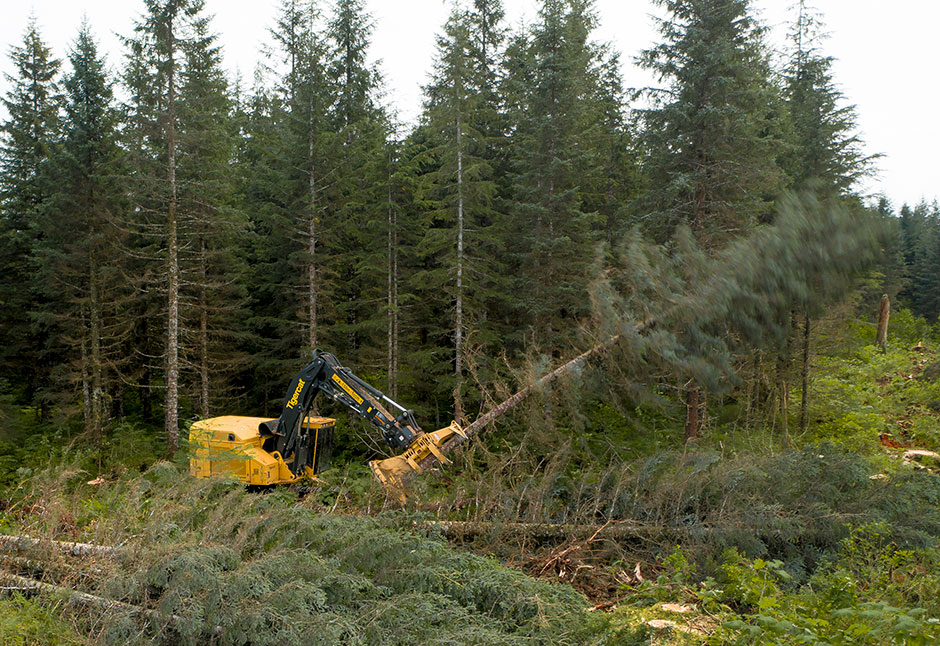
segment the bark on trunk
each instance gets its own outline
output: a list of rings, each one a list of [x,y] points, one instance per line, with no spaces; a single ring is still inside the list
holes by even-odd
[[[308,344],[311,350],[317,347],[318,341],[318,295],[316,253],[317,237],[317,186],[314,160],[315,134],[311,122],[308,142],[310,167],[308,183],[310,211],[307,234],[308,239]],[[314,107],[312,97],[310,103],[310,113],[312,117]]]
[[[808,313],[804,317],[803,336],[802,359],[801,377],[802,381],[801,388],[801,398],[800,433],[806,432],[808,421],[808,397],[810,358],[809,352],[810,346],[810,339],[811,321]]]
[[[397,399],[398,367],[398,271],[397,247],[398,243],[397,224],[397,215],[393,206],[392,193],[392,165],[393,161],[390,153],[388,171],[388,213],[387,284],[387,358],[388,391],[391,399]]]
[[[101,322],[101,301],[98,280],[98,272],[97,261],[93,252],[90,257],[89,275],[90,281],[90,357],[91,379],[91,413],[92,435],[96,448],[100,449],[102,445],[104,421],[103,362],[101,348],[102,327]]]
[[[783,443],[785,447],[789,447],[790,441],[788,426],[788,405],[789,389],[786,377],[788,360],[781,355],[778,359],[777,370],[778,393],[783,439]]]
[[[168,301],[167,320],[165,428],[168,440],[168,451],[172,456],[178,448],[179,439],[178,414],[179,347],[179,268],[178,253],[176,163],[175,65],[174,52],[176,48],[171,17],[168,27],[168,85],[166,134],[167,138],[169,199],[167,219],[167,285]]]
[[[202,419],[208,419],[210,415],[209,398],[210,389],[209,384],[208,320],[207,283],[207,249],[205,237],[200,240],[200,289],[199,300],[200,322],[199,340],[200,362],[200,411]]]
[[[886,349],[889,319],[890,313],[890,302],[888,294],[884,294],[881,301],[876,343],[880,347],[883,354],[886,353]]]
[[[688,386],[686,392],[685,400],[686,408],[686,418],[684,430],[686,442],[697,439],[699,435],[700,421],[700,390],[693,379]]]
[[[463,286],[462,277],[464,257],[463,239],[464,229],[463,161],[462,150],[462,125],[458,111],[456,132],[457,142],[457,184],[458,198],[457,221],[457,255],[456,278],[455,345],[455,379],[454,396],[455,418],[459,423],[463,422],[464,417],[462,393],[462,382],[463,338],[464,334],[463,319]]]
[[[83,338],[80,343],[80,351],[82,390],[84,425],[85,433],[89,434],[93,433],[91,393],[91,384],[87,346],[85,339]]]

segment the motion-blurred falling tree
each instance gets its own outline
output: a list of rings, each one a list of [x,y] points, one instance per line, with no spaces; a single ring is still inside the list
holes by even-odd
[[[745,232],[772,212],[772,200],[783,182],[778,160],[781,97],[771,80],[771,69],[763,39],[764,29],[752,14],[749,0],[656,0],[669,14],[658,22],[663,42],[641,53],[638,63],[656,74],[665,88],[649,91],[654,105],[640,112],[648,191],[638,201],[638,220],[660,241],[670,240],[681,225],[689,226],[698,246],[711,253]],[[699,384],[688,375],[680,375],[685,393],[687,412],[685,428],[687,440],[697,437],[703,421],[704,397]]]
[[[627,371],[626,382],[641,383],[664,373],[688,375],[711,392],[726,392],[735,384],[734,359],[736,353],[779,347],[790,333],[792,308],[809,300],[820,305],[835,302],[846,294],[858,274],[874,259],[879,244],[879,223],[866,212],[855,212],[835,203],[826,203],[810,193],[783,197],[774,225],[764,225],[712,256],[706,254],[687,226],[678,228],[675,242],[668,246],[653,245],[636,232],[615,250],[614,264],[592,291],[597,337],[617,339],[608,366],[618,372]]]

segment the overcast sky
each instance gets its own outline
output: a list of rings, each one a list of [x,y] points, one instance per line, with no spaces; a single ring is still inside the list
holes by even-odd
[[[824,50],[836,58],[834,77],[849,101],[857,106],[859,126],[868,152],[886,155],[878,162],[879,176],[864,186],[866,193],[884,193],[896,206],[940,197],[940,166],[937,162],[940,132],[935,114],[940,92],[935,84],[937,56],[936,28],[940,21],[940,3],[929,0],[816,0],[815,5],[823,12],[830,36]],[[404,122],[412,122],[420,111],[421,85],[426,82],[434,54],[434,39],[449,12],[452,0],[367,0],[375,22],[371,57],[380,61],[386,81],[386,101]],[[118,35],[128,35],[143,6],[142,0],[39,0],[27,1],[3,0],[3,19],[0,23],[0,40],[5,54],[14,44],[19,44],[31,14],[35,16],[45,41],[52,46],[56,56],[64,59],[83,15],[87,17],[112,69],[121,64],[122,54]],[[207,11],[214,16],[213,27],[220,37],[226,67],[250,84],[264,42],[277,11],[278,0],[206,0]],[[633,57],[658,38],[650,15],[659,11],[649,0],[596,0],[599,23],[595,39],[612,43],[622,54],[624,76],[627,87],[643,87],[656,82],[633,65]],[[772,30],[771,43],[782,46],[794,0],[754,0],[760,16]],[[535,20],[537,0],[505,0],[508,24],[514,27]],[[8,58],[0,57],[0,72],[13,72]],[[0,93],[8,90],[6,79],[0,80]]]

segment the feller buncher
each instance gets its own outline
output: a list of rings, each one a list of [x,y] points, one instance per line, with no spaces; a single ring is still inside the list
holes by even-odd
[[[416,423],[412,411],[404,408],[342,366],[332,354],[316,349],[313,354],[313,360],[294,377],[287,391],[282,411],[277,419],[235,416],[224,416],[194,422],[190,431],[190,442],[194,450],[190,463],[190,472],[199,478],[220,475],[233,476],[251,487],[293,483],[302,477],[315,477],[330,467],[335,419],[310,415],[310,410],[317,394],[321,392],[346,406],[378,429],[389,447],[402,453],[390,458],[370,461],[369,466],[378,481],[391,490],[401,491],[402,477],[412,471],[421,472],[420,462],[431,456],[443,464],[448,462],[440,448],[455,435],[466,437],[457,423],[431,433],[424,433]],[[386,406],[398,412],[394,416]]]

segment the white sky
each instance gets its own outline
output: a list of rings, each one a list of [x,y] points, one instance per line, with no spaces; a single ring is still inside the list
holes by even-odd
[[[936,27],[940,22],[940,2],[923,0],[815,0],[815,5],[823,12],[830,38],[825,44],[825,52],[837,58],[833,76],[848,99],[857,106],[859,126],[868,152],[886,155],[878,163],[880,174],[863,188],[869,193],[884,193],[896,205],[940,197],[940,169],[936,160],[940,144],[940,133],[935,112],[940,90],[930,79],[936,78]],[[435,38],[448,13],[452,0],[367,0],[375,22],[371,56],[379,60],[386,80],[387,101],[403,122],[413,121],[420,111],[421,87],[431,68]],[[20,43],[30,15],[36,16],[42,35],[57,57],[64,59],[83,15],[87,17],[113,70],[123,62],[118,35],[129,35],[134,18],[144,9],[142,0],[2,0],[3,17],[0,23],[0,72],[13,72],[7,54],[11,46]],[[277,12],[278,0],[206,0],[207,12],[214,15],[213,28],[220,36],[226,67],[250,84],[267,32]],[[622,54],[625,85],[640,87],[653,83],[647,73],[633,66],[633,57],[657,39],[650,13],[658,11],[649,0],[596,0],[600,24],[594,38],[612,43]],[[765,23],[772,27],[771,43],[782,44],[794,0],[753,0]],[[537,0],[504,0],[509,25],[514,26],[535,20]],[[0,78],[0,92],[5,93],[10,85]]]

